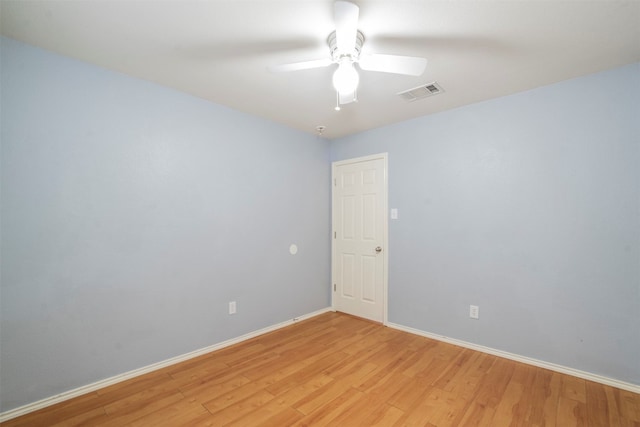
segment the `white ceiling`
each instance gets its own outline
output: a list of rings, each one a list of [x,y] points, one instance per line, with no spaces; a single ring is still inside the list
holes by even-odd
[[[270,73],[266,67],[273,65],[328,57],[327,37],[333,29],[333,0],[173,0],[169,1],[115,0],[0,0],[0,28],[3,35],[111,69],[176,89],[313,134],[318,125],[326,126],[325,136],[332,139],[393,123],[627,64],[640,60],[640,1],[496,1],[356,0],[360,8],[359,28],[366,38],[362,53],[383,53],[426,57],[429,61],[424,75],[415,77],[360,71],[359,101],[334,112],[335,94],[330,83],[334,67],[285,73]],[[446,93],[407,104],[395,93],[437,80]]]

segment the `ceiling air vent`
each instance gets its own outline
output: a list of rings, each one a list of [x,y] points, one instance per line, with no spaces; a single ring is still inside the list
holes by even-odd
[[[409,90],[398,93],[401,98],[408,102],[410,102],[432,96],[444,92],[444,89],[436,82],[432,82]]]

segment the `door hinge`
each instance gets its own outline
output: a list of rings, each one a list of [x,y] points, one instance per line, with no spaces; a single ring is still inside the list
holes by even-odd
[[[335,289],[333,289],[335,293],[336,289],[336,284],[334,284],[333,288]]]
[[[336,239],[336,233],[334,230],[334,239]]]
[[[337,182],[335,178],[334,179],[334,186],[337,186]]]

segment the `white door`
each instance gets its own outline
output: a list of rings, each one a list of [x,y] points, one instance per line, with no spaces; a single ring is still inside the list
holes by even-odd
[[[383,154],[333,163],[333,190],[332,198],[333,236],[332,243],[333,309],[379,322],[386,323],[386,277],[387,251],[386,247],[387,223],[387,154]]]

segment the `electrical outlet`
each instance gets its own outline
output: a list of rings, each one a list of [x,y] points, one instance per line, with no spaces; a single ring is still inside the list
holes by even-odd
[[[229,314],[235,314],[236,312],[236,302],[234,301],[230,301],[229,304],[228,310]]]
[[[479,319],[479,306],[474,305],[470,305],[469,313],[469,317],[473,319]]]

